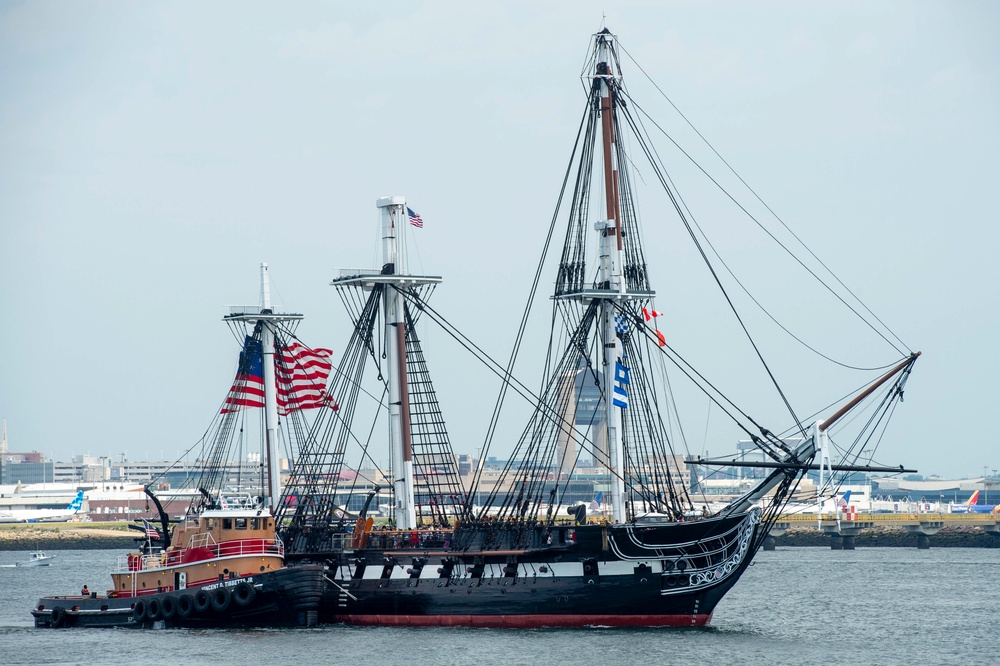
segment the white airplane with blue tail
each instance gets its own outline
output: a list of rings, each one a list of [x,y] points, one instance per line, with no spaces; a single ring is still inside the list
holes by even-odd
[[[84,493],[81,489],[73,500],[65,509],[16,509],[0,510],[0,523],[25,523],[48,522],[65,522],[77,514],[82,507]]]

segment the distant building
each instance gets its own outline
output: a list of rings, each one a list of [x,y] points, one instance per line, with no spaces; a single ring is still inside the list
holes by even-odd
[[[0,485],[23,483],[52,483],[54,478],[54,472],[52,464],[45,461],[44,454],[36,451],[30,452],[8,452],[8,445],[6,421],[4,418],[0,423]]]
[[[951,480],[938,479],[920,480],[909,480],[892,477],[872,479],[872,495],[893,501],[959,503],[966,502],[976,490],[987,490],[986,478]],[[985,494],[981,496],[981,501],[985,501]]]
[[[0,485],[23,483],[27,484],[40,483],[52,483],[55,479],[54,463],[42,461],[24,461],[18,458],[22,454],[7,454],[0,464]]]
[[[63,483],[97,483],[109,480],[108,458],[82,455],[73,456],[72,462],[58,462],[54,464],[55,481]]]

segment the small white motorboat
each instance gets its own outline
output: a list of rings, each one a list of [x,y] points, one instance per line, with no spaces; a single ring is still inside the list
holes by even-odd
[[[42,550],[38,550],[31,553],[29,560],[15,563],[17,567],[46,566],[50,566],[50,561],[55,557],[45,554]]]

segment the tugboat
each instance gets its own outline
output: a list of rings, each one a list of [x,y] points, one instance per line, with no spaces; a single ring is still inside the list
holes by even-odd
[[[288,567],[284,565],[284,546],[275,533],[274,517],[266,506],[239,505],[223,508],[217,505],[189,515],[172,529],[175,544],[162,549],[152,545],[120,557],[111,575],[113,586],[105,593],[42,597],[32,612],[36,627],[52,628],[75,627],[198,627],[308,625],[316,624],[318,607],[324,584],[322,567],[311,565]],[[148,543],[155,544],[157,539],[151,536]]]
[[[512,375],[546,260],[541,258],[509,362],[496,363],[428,302],[441,277],[406,273],[405,234],[423,223],[401,196],[379,198],[382,266],[343,270],[332,282],[352,316],[353,330],[330,390],[344,402],[339,413],[319,413],[308,449],[300,453],[278,511],[290,560],[328,564],[331,584],[321,610],[321,620],[366,625],[513,627],[620,626],[702,626],[709,622],[717,604],[747,568],[807,470],[880,469],[828,464],[828,434],[870,436],[897,402],[918,354],[897,349],[883,376],[867,375],[857,396],[821,420],[799,420],[762,355],[761,388],[775,389],[792,420],[788,435],[753,418],[682,357],[659,329],[634,193],[638,185],[637,167],[625,147],[638,147],[647,159],[643,180],[661,185],[686,229],[691,221],[646,134],[639,109],[622,82],[617,38],[606,29],[595,35],[584,75],[586,102],[576,146],[558,200],[572,188],[562,253],[555,276],[548,353],[533,364],[544,372],[537,391]],[[762,454],[753,486],[721,508],[699,512],[686,477],[675,388],[681,382],[730,421]],[[501,380],[492,418],[484,418],[483,452],[469,474],[460,475],[417,331],[439,329]],[[389,459],[390,470],[373,469],[367,502],[355,522],[336,514],[340,506],[360,501],[353,462]],[[532,411],[526,425],[497,429],[504,400],[512,395],[525,399]],[[521,433],[519,439],[499,444],[510,461],[500,464],[489,484],[483,466],[498,431]],[[376,529],[366,511],[386,481],[391,493],[389,527]],[[568,494],[585,471],[593,478],[594,507]],[[520,229],[520,238],[557,239],[558,207],[549,228]],[[875,410],[866,425],[842,418],[861,403]],[[373,419],[386,415],[389,456],[374,447],[381,440]],[[480,392],[483,388],[470,379],[464,390]],[[722,303],[732,303],[720,280]],[[700,252],[715,276],[709,252]],[[507,227],[531,217],[521,213]],[[661,219],[668,203],[652,216]]]
[[[197,483],[201,499],[190,506],[181,521],[172,525],[157,495],[147,485],[146,492],[159,513],[159,529],[147,521],[138,527],[143,533],[140,550],[120,557],[111,572],[112,587],[102,594],[85,589],[78,595],[41,597],[32,611],[36,627],[168,627],[307,626],[317,624],[319,603],[325,586],[323,566],[310,564],[286,565],[284,544],[277,535],[274,502],[281,495],[277,443],[278,413],[293,420],[301,417],[300,410],[319,407],[329,369],[328,350],[311,350],[288,340],[288,324],[300,320],[302,315],[273,313],[270,303],[267,264],[261,265],[262,307],[236,309],[226,319],[231,325],[254,330],[246,338],[235,381],[214,423],[212,447],[203,458],[208,461]],[[227,461],[235,433],[243,432],[242,417],[253,407],[263,407],[266,419],[260,495],[227,491]]]

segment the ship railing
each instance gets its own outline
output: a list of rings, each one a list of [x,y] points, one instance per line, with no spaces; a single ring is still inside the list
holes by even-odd
[[[332,535],[331,540],[331,545],[334,550],[348,550],[353,547],[354,537],[354,533],[348,533],[340,532]]]
[[[418,530],[374,530],[366,534],[363,544],[364,547],[389,550],[396,549],[427,549],[446,548],[450,547],[453,536],[453,531],[449,529],[420,529]],[[337,535],[345,539],[347,545],[361,546],[353,533]]]
[[[213,534],[210,532],[200,532],[192,535],[187,546],[189,548],[210,547],[216,543]]]
[[[284,543],[279,539],[250,539],[227,541],[216,544],[209,533],[193,536],[187,548],[206,548],[214,557],[257,556],[266,555],[284,558]],[[158,552],[146,555],[130,554],[118,556],[116,563],[116,571],[140,571],[163,568],[185,563],[184,550]]]
[[[138,554],[134,553],[118,556],[116,560],[116,571],[137,571],[160,568],[164,566],[167,554],[161,551],[157,551],[149,554]]]
[[[252,510],[260,507],[259,499],[255,496],[248,492],[237,489],[231,489],[226,491],[221,492],[219,496],[223,509],[241,509]]]
[[[348,268],[339,270],[339,277],[342,278],[356,277],[377,276],[381,274],[380,269],[364,268]]]
[[[216,557],[228,557],[248,555],[270,555],[284,557],[284,546],[280,539],[246,539],[242,540],[225,541],[209,547]]]

